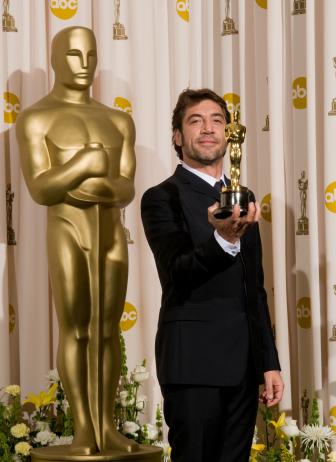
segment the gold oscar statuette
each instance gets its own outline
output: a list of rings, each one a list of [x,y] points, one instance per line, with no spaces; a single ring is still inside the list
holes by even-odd
[[[234,21],[233,20],[230,16],[230,0],[225,0],[225,18],[223,21],[223,30],[221,35],[223,36],[230,35],[238,34],[238,30],[236,30]]]
[[[328,113],[328,115],[333,116],[335,116],[336,114],[336,98],[333,98],[331,104],[331,109]],[[336,57],[333,57],[333,65],[336,70]]]
[[[16,241],[15,232],[12,225],[12,206],[14,198],[14,194],[11,190],[11,184],[7,184],[6,195],[6,205],[7,227],[7,244],[13,246],[11,245],[16,245]]]
[[[97,62],[97,49],[94,32],[86,27],[67,27],[57,33],[52,41],[51,62],[55,75],[54,87],[48,95],[21,113],[17,120],[16,127],[23,173],[32,198],[41,205],[47,206],[47,246],[50,277],[59,326],[59,341],[57,357],[57,367],[74,419],[74,438],[71,445],[43,447],[31,451],[31,462],[44,461],[116,461],[123,460],[160,462],[162,450],[140,445],[117,431],[114,421],[115,398],[120,376],[120,356],[119,324],[124,307],[128,273],[128,250],[120,212],[134,198],[135,151],[135,128],[131,117],[126,113],[106,106],[89,97]]]
[[[226,187],[224,185],[220,194],[220,206],[214,213],[215,217],[219,219],[225,218],[232,214],[234,207],[237,203],[240,207],[240,216],[247,214],[248,204],[250,201],[250,192],[248,188],[240,185],[239,183],[240,175],[240,166],[242,153],[241,146],[244,141],[247,128],[239,123],[239,112],[235,111],[231,116],[231,122],[225,126],[225,137],[230,146],[230,165],[231,185]]]
[[[294,0],[293,3],[293,8],[292,15],[306,14],[306,0]]]
[[[265,120],[265,125],[262,129],[262,131],[269,131],[270,129],[269,116],[267,113]]]
[[[113,40],[127,40],[128,36],[126,35],[125,26],[121,23],[120,22],[120,0],[114,0],[114,13],[113,34]]]
[[[15,20],[13,16],[9,13],[9,0],[3,0],[3,5],[2,26],[2,30],[5,32],[17,32],[17,28],[15,26]]]
[[[300,194],[300,202],[301,216],[298,220],[296,235],[309,235],[309,221],[306,215],[307,203],[307,197],[308,181],[305,177],[305,171],[301,171],[301,176],[298,181],[298,187]]]
[[[265,125],[262,129],[262,131],[267,131],[267,133],[270,129],[269,115],[267,113],[265,120]],[[268,77],[266,77],[266,82],[268,86]]]

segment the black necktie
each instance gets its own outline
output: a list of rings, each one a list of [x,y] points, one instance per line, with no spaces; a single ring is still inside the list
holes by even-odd
[[[219,194],[222,190],[222,188],[224,184],[223,180],[222,179],[218,181],[214,184],[213,188],[214,186],[214,190],[215,188],[217,192],[218,191]]]

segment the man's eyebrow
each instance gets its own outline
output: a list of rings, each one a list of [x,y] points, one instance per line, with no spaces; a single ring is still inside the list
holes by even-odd
[[[197,113],[194,113],[190,114],[187,118],[187,120],[189,120],[194,117],[198,117],[202,118],[204,116],[201,114]],[[212,112],[211,117],[220,117],[224,120],[225,118],[223,114],[219,112],[220,113],[213,113]]]

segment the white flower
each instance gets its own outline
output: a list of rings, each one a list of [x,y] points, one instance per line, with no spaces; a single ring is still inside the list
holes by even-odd
[[[16,438],[24,438],[28,436],[30,431],[29,427],[25,424],[24,423],[20,423],[11,427],[10,431],[13,437],[14,436]]]
[[[50,431],[50,428],[48,423],[43,421],[36,421],[35,426],[35,428],[37,432]]]
[[[56,437],[55,440],[50,443],[50,446],[66,445],[70,445],[71,444],[73,440],[73,436],[63,436],[59,437]]]
[[[60,382],[60,378],[57,370],[56,368],[49,371],[46,377],[49,383],[49,384],[53,385],[52,384]]]
[[[329,453],[327,460],[329,462],[336,462],[336,451],[331,451],[333,452]]]
[[[145,395],[138,395],[136,405],[136,409],[140,411],[144,410],[145,407],[148,400],[147,396]]]
[[[157,426],[149,423],[147,424],[146,424],[142,427],[142,431],[144,432],[149,440],[156,440],[158,437],[158,431]]]
[[[9,386],[5,387],[4,391],[8,394],[12,396],[17,396],[21,393],[21,389],[19,385],[7,385]]]
[[[35,442],[40,444],[43,446],[45,446],[49,444],[55,440],[57,435],[47,430],[44,431],[41,431],[37,433],[35,438],[34,440]]]
[[[146,368],[146,367],[141,365],[137,365],[133,371],[131,375],[132,380],[139,383],[144,381],[148,379],[149,377],[149,373]]]
[[[139,430],[140,429],[139,424],[138,426],[135,422],[129,421],[125,421],[123,425],[123,432],[126,434],[133,434]]]
[[[300,433],[299,429],[297,426],[297,421],[292,419],[291,417],[286,417],[285,420],[285,425],[281,427],[281,431],[289,438],[297,437]]]
[[[123,390],[125,391],[121,391],[119,395],[120,401],[121,406],[124,407],[130,406],[134,404],[135,403],[135,399],[134,397],[129,395],[128,392],[129,391]]]
[[[305,450],[311,450],[316,447],[320,452],[325,449],[329,448],[330,441],[335,435],[330,426],[314,425],[304,425],[300,434],[302,440],[302,444]]]
[[[70,408],[68,407],[70,407],[68,402],[67,399],[63,399],[65,400],[62,400],[61,407],[64,413],[66,414],[68,409]]]
[[[15,452],[17,455],[28,456],[32,448],[31,444],[30,446],[27,442],[20,442],[15,445]]]
[[[298,462],[312,462],[308,459],[300,459],[300,461]]]

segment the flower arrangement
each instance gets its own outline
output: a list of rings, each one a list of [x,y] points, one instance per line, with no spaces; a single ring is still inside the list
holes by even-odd
[[[10,385],[0,390],[0,462],[28,462],[31,449],[46,446],[71,444],[74,432],[72,414],[61,383],[57,370],[50,370],[47,376],[48,384],[48,391],[42,391],[37,395],[29,393],[22,404],[21,399],[21,388],[17,385]],[[142,444],[154,444],[161,447],[163,451],[163,462],[170,462],[170,446],[162,441],[162,414],[160,406],[157,406],[155,423],[142,423],[143,415],[148,402],[147,397],[139,392],[143,382],[148,379],[149,373],[146,368],[146,360],[136,367],[128,377],[127,360],[125,342],[121,333],[120,338],[122,354],[122,365],[121,376],[115,404],[115,420],[118,430],[127,436]]]
[[[251,450],[250,458],[250,462],[312,462],[336,462],[336,452],[331,451],[331,444],[336,435],[330,427],[325,425],[321,425],[320,422],[317,399],[313,399],[310,418],[308,423],[302,426],[301,431],[297,425],[297,421],[288,416],[283,412],[276,419],[273,415],[273,411],[270,408],[264,407],[260,409],[264,423],[264,432],[260,436],[260,443],[257,429],[256,429]]]

